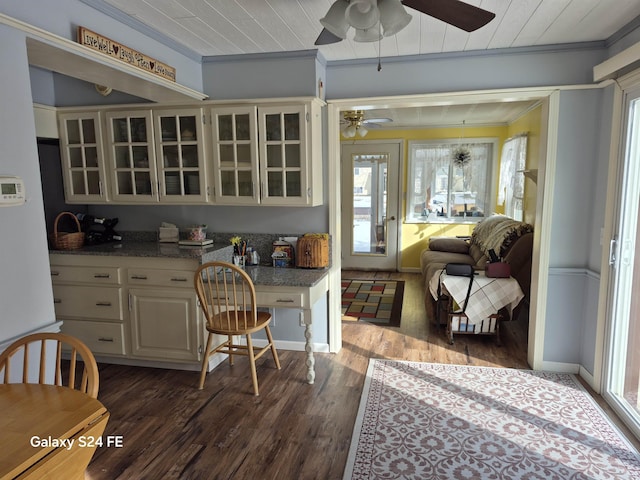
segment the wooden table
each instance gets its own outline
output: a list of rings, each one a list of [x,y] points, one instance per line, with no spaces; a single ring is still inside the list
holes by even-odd
[[[35,384],[1,384],[0,389],[0,480],[18,478],[49,478],[84,479],[84,473],[96,449],[96,440],[101,438],[110,415],[104,406],[98,401],[81,392],[65,387]]]

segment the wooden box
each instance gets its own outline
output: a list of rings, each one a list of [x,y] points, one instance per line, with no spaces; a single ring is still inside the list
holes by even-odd
[[[310,234],[299,238],[297,242],[296,261],[296,266],[300,268],[324,268],[329,266],[329,248],[328,235],[320,234]]]

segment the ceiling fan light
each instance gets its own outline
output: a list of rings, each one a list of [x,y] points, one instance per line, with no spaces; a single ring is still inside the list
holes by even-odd
[[[347,20],[346,11],[350,4],[345,0],[336,0],[332,5],[326,15],[320,21],[324,28],[338,37],[345,39],[347,35],[347,32],[350,26]]]
[[[383,34],[385,37],[394,35],[403,29],[410,23],[412,16],[408,14],[399,0],[379,0],[378,4],[378,8],[380,12],[380,19],[383,29]]]
[[[376,24],[373,28],[363,29],[356,29],[355,32],[356,32],[353,40],[356,42],[375,42],[381,39],[382,35],[380,32],[379,26]]]
[[[364,137],[367,135],[368,131],[362,124],[357,130],[358,133],[360,137]]]
[[[350,124],[344,129],[342,133],[345,138],[352,138],[355,136],[357,128],[356,127],[354,123]]]
[[[375,0],[351,0],[351,1],[345,11],[346,19],[350,25],[356,29],[368,29],[377,24],[380,18],[380,13],[377,7]]]

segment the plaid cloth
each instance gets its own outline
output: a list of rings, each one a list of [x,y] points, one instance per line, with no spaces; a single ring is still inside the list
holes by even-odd
[[[522,299],[524,295],[517,281],[513,278],[487,278],[483,270],[475,274],[470,296],[465,313],[468,318],[468,324],[474,324],[479,323],[490,315],[498,312],[501,308],[506,307],[511,313]],[[439,270],[429,282],[430,291],[433,297],[437,299],[438,284],[442,281],[442,291],[448,293],[462,309],[468,291],[469,277],[449,276],[443,272],[441,276]]]

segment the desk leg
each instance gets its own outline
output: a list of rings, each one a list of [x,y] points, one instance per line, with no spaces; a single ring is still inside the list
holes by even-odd
[[[312,329],[312,316],[310,310],[305,309],[301,313],[305,326],[305,330],[304,334],[305,338],[306,363],[307,369],[307,382],[310,384],[314,384],[315,378],[315,362],[313,354]]]

